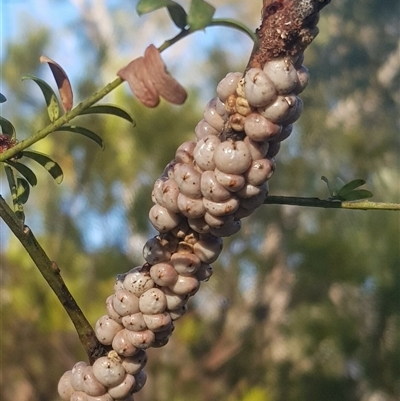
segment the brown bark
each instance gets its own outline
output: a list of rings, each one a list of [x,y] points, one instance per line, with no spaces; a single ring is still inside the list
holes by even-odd
[[[265,0],[262,9],[262,22],[260,27],[256,32],[259,39],[259,46],[253,53],[248,64],[248,68],[262,68],[267,61],[275,58],[287,56],[299,56],[318,34],[317,24],[319,19],[319,11],[331,1],[329,0]]]

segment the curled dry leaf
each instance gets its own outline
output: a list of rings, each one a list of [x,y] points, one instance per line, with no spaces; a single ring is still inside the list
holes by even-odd
[[[159,52],[153,44],[147,47],[145,54],[145,63],[149,73],[158,92],[164,99],[174,104],[183,104],[187,98],[187,94],[185,90],[167,71]]]
[[[73,105],[73,94],[71,84],[69,79],[66,73],[62,67],[57,63],[53,60],[43,55],[39,58],[41,63],[48,63],[57,84],[60,95],[61,101],[64,111],[68,112],[72,109]]]
[[[182,104],[186,100],[187,94],[184,88],[168,73],[157,49],[151,44],[146,50],[144,57],[137,58],[131,62],[117,73],[118,76],[127,81],[132,91],[139,100],[148,107],[156,107],[159,103],[159,97],[161,96],[166,100],[174,104]]]
[[[117,75],[126,81],[127,81],[132,91],[135,95],[142,103],[148,107],[156,107],[159,103],[159,95],[157,91],[151,81],[146,70],[145,62],[143,57],[139,57],[130,62],[130,63],[119,71]]]

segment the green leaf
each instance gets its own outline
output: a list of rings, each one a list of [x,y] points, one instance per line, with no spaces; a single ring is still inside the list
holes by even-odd
[[[3,134],[8,136],[12,138],[13,139],[15,139],[16,135],[15,127],[13,125],[10,121],[0,116],[0,126]]]
[[[258,47],[258,43],[259,41],[257,36],[254,31],[239,21],[238,21],[231,19],[225,19],[213,18],[210,23],[209,25],[212,26],[222,26],[227,27],[238,30],[250,37],[251,39],[254,43],[256,47]]]
[[[22,151],[21,154],[26,157],[30,158],[38,163],[46,169],[56,182],[58,184],[62,183],[63,177],[63,172],[59,164],[54,161],[46,155],[39,152],[33,151]]]
[[[97,143],[103,150],[104,148],[104,143],[100,136],[95,133],[92,131],[83,127],[77,126],[63,126],[61,127],[60,127],[59,131],[66,131],[75,133],[83,135]]]
[[[337,177],[336,176],[333,186],[334,195],[337,196],[340,189],[341,188],[345,185],[344,181],[341,178]]]
[[[2,103],[6,102],[7,99],[6,98],[1,92],[0,95],[0,103]]]
[[[342,186],[338,191],[337,193],[340,197],[344,197],[350,192],[366,183],[365,180],[361,179],[355,179]]]
[[[183,7],[179,4],[172,0],[139,0],[136,7],[136,10],[139,16],[143,15],[144,14],[149,13],[161,8],[168,7],[180,7],[183,11]]]
[[[17,202],[21,204],[25,204],[27,201],[29,197],[30,192],[30,188],[28,182],[23,178],[19,178],[18,176],[17,181],[17,187],[16,194]]]
[[[107,104],[103,105],[100,105],[92,106],[82,111],[79,115],[98,114],[107,114],[117,116],[122,118],[126,120],[135,126],[135,122],[129,114],[118,106],[110,105],[105,105]]]
[[[187,15],[183,7],[179,4],[174,1],[170,0],[140,0],[137,5],[136,8],[138,15],[142,15],[156,10],[162,8],[166,7],[168,10],[170,16],[176,26],[182,29],[186,27],[187,23]]]
[[[51,122],[53,122],[59,118],[60,112],[60,107],[58,99],[55,93],[51,87],[44,81],[34,76],[30,75],[25,75],[27,76],[22,77],[22,80],[33,80],[39,87],[44,95],[47,107],[47,111]]]
[[[215,8],[210,4],[202,0],[192,0],[189,10],[187,21],[191,31],[203,29],[209,25],[215,12]]]
[[[321,176],[321,180],[327,183],[328,185],[329,183],[329,181],[327,177],[323,176]]]
[[[327,185],[330,196],[330,197],[334,197],[335,196],[335,192],[334,189],[331,184],[327,177],[323,176],[321,176],[321,180],[323,180]]]
[[[36,176],[32,170],[23,164],[18,162],[15,162],[8,160],[4,162],[6,163],[17,171],[28,181],[31,186],[35,186],[37,184],[37,180]]]
[[[54,77],[59,90],[60,97],[61,101],[64,111],[71,111],[73,104],[73,93],[71,84],[67,74],[61,66],[53,60],[47,57],[42,55],[40,58],[40,62],[48,64],[51,70]]]
[[[4,168],[12,197],[13,207],[14,212],[18,219],[20,219],[23,223],[25,219],[25,217],[22,203],[18,197],[17,192],[18,186],[19,188],[18,178],[16,179],[14,172],[14,170],[9,166],[4,164]]]
[[[187,15],[185,11],[182,6],[174,2],[172,2],[176,4],[174,4],[167,6],[168,11],[171,18],[174,23],[178,28],[183,29],[187,26]]]
[[[343,200],[348,201],[362,200],[363,199],[371,198],[373,195],[370,191],[364,189],[360,189],[358,190],[354,190],[350,192],[349,192],[344,196],[341,197]]]

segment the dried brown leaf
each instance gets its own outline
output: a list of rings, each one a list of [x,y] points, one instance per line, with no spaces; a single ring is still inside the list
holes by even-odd
[[[41,63],[48,63],[56,82],[59,92],[63,109],[67,112],[71,110],[73,106],[73,96],[72,87],[69,79],[66,73],[62,67],[57,63],[51,59],[43,55],[39,58]]]
[[[117,75],[129,83],[130,88],[134,94],[142,103],[148,107],[156,107],[160,101],[158,92],[154,86],[146,69],[144,57],[139,57],[130,62],[129,64],[118,71]]]
[[[174,104],[183,104],[187,98],[187,94],[184,88],[169,74],[161,57],[159,52],[154,45],[151,45],[146,48],[144,59],[147,71],[152,80],[153,83],[159,94],[166,100]]]

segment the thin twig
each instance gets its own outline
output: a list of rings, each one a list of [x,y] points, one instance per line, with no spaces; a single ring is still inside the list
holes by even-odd
[[[43,276],[65,309],[74,325],[78,334],[79,338],[87,353],[89,360],[93,361],[101,354],[105,352],[103,345],[99,343],[91,326],[71,294],[64,282],[57,264],[53,261],[51,261],[36,239],[34,235],[28,226],[24,225],[22,221],[18,218],[5,201],[0,195],[0,216],[18,239],[29,254]]]
[[[23,150],[31,146],[37,142],[43,139],[51,133],[57,130],[77,116],[84,110],[88,108],[100,100],[120,85],[124,81],[118,77],[110,83],[84,101],[80,103],[74,108],[44,128],[40,130],[35,134],[20,142],[15,146],[0,154],[0,163],[15,156]]]
[[[398,203],[375,202],[365,201],[351,201],[329,200],[325,200],[315,197],[300,197],[278,196],[267,196],[263,204],[272,204],[285,205],[300,206],[320,208],[348,209],[357,210],[373,210],[400,211],[400,204]]]
[[[164,42],[158,49],[160,53],[170,47],[177,42],[182,39],[194,32],[189,29],[182,29],[177,35],[170,39],[164,41]]]

